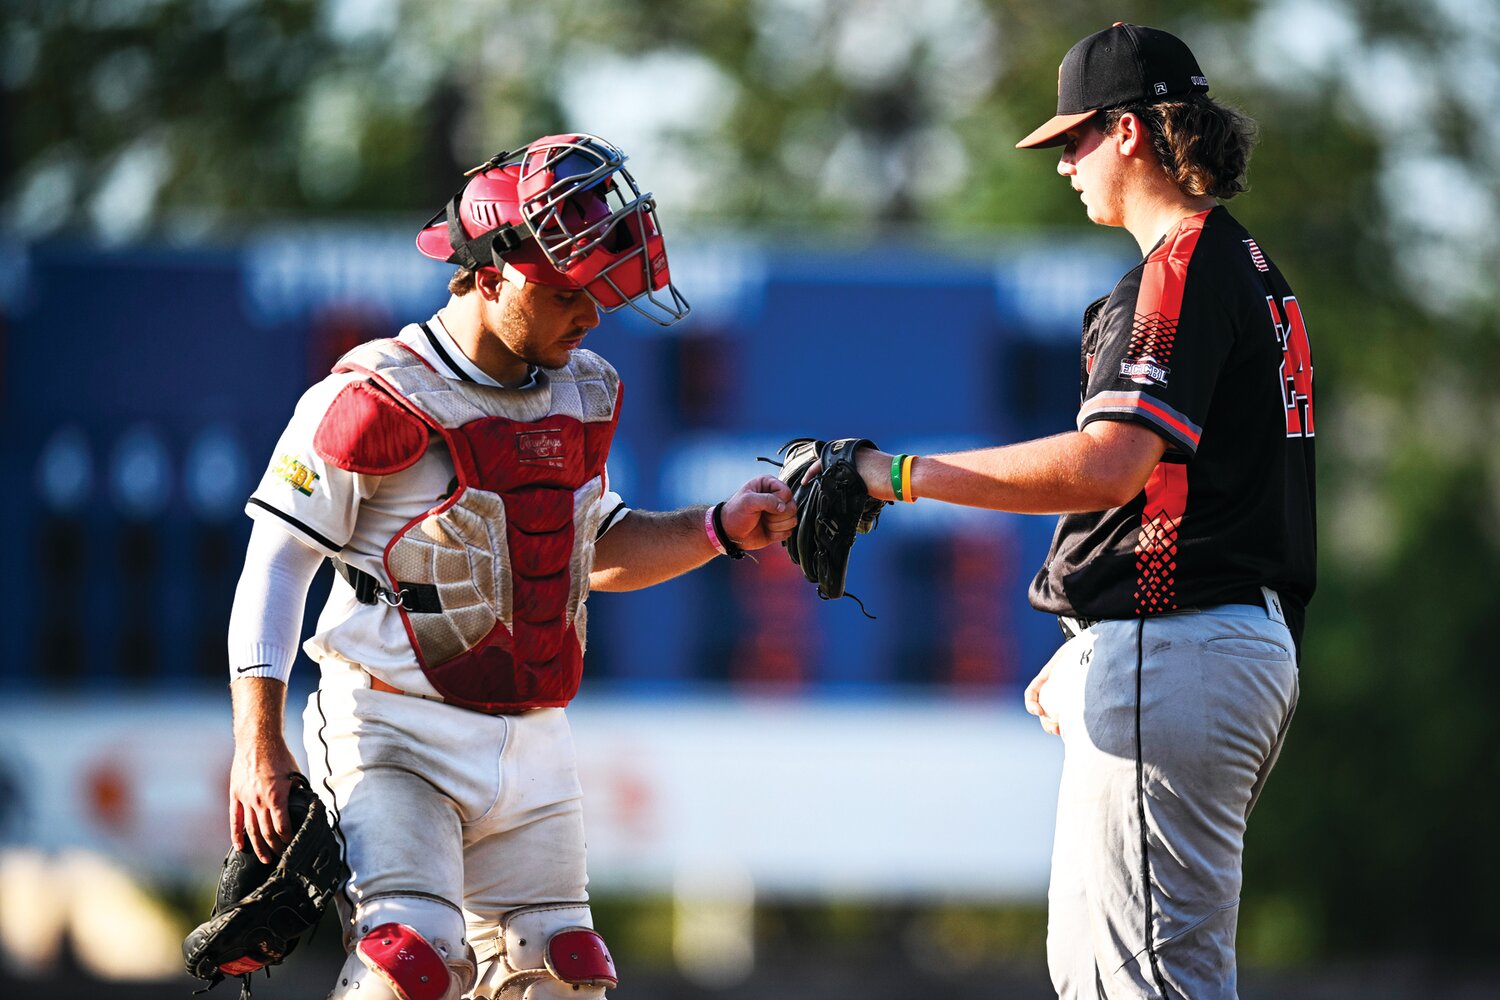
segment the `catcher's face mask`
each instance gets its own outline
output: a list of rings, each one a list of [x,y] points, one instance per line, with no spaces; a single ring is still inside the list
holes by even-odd
[[[642,194],[625,165],[625,153],[597,136],[578,133],[544,137],[513,153],[500,153],[470,173],[471,181],[419,234],[418,247],[427,255],[469,267],[494,265],[513,281],[527,280],[582,289],[604,313],[626,306],[665,327],[689,314],[690,306],[671,283],[665,247],[651,193]]]

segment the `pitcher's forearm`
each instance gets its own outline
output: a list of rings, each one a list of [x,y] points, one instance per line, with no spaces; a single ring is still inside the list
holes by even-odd
[[[1140,491],[1163,454],[1165,441],[1148,429],[1133,424],[1101,421],[1077,431],[1005,446],[919,457],[912,463],[912,492],[916,497],[974,507],[1030,514],[1056,514],[1110,509],[1127,503]],[[874,496],[889,500],[894,495],[889,480],[890,455],[861,451],[858,468]]]

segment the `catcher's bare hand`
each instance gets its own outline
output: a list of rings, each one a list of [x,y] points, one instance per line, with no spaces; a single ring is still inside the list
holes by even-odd
[[[1060,735],[1060,724],[1046,712],[1040,701],[1042,688],[1050,678],[1050,661],[1025,688],[1024,701],[1026,711],[1039,719],[1040,724],[1045,731],[1053,735]]]
[[[756,550],[788,538],[796,527],[797,513],[791,489],[779,479],[771,476],[761,476],[750,480],[725,502],[721,515],[724,531],[735,544],[747,551]]]
[[[230,976],[245,976],[242,999],[249,996],[249,974],[281,963],[296,947],[301,937],[315,927],[332,895],[349,877],[342,850],[324,807],[302,774],[289,775],[287,844],[274,864],[263,863],[251,853],[233,848],[224,857],[211,915],[184,938],[182,949],[185,968],[191,975],[209,982],[209,989]]]
[[[230,839],[237,850],[251,850],[262,863],[273,864],[287,844],[292,832],[288,801],[290,774],[299,767],[283,738],[277,735],[267,734],[236,750],[230,777]]]

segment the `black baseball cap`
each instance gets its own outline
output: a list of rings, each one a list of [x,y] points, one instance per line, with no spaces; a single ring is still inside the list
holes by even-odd
[[[1064,134],[1100,111],[1132,103],[1160,101],[1193,92],[1208,92],[1209,85],[1189,47],[1174,35],[1159,29],[1119,22],[1082,40],[1069,49],[1059,68],[1057,115],[1017,143],[1015,148],[1043,148],[1065,144]]]

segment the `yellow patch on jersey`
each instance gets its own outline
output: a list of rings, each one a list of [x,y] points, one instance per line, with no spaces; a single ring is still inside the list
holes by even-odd
[[[311,496],[316,481],[321,477],[304,463],[292,455],[281,455],[273,469],[273,473],[284,480],[293,488],[305,496]]]

